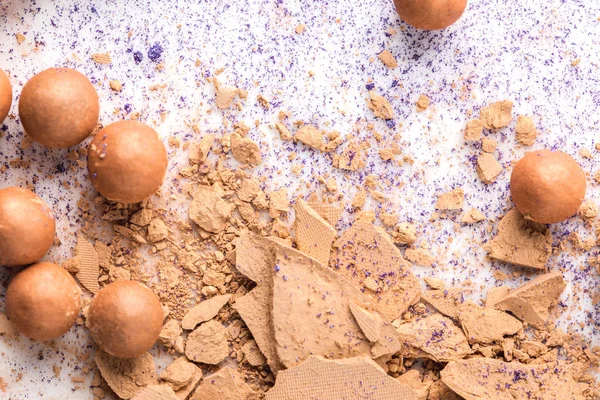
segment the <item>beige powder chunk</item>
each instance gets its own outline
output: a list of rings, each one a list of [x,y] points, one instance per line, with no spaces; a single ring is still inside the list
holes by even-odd
[[[396,60],[392,54],[389,50],[383,50],[378,56],[378,57],[385,66],[391,69],[397,68],[398,64]]]
[[[402,385],[411,389],[414,391],[418,400],[428,400],[429,387],[431,384],[431,382],[422,382],[420,371],[412,369],[407,371],[407,372],[396,378],[396,380],[402,384]]]
[[[210,320],[216,316],[224,305],[231,299],[231,295],[227,294],[228,295],[219,295],[203,301],[191,309],[184,317],[182,321],[182,328],[186,330],[192,330],[199,324]]]
[[[296,26],[295,30],[296,34],[302,34],[306,29],[306,25],[304,24],[300,24]]]
[[[459,210],[463,208],[465,192],[462,188],[457,188],[449,192],[441,194],[438,198],[436,205],[436,209],[443,210]]]
[[[371,342],[376,342],[380,339],[381,335],[381,328],[383,322],[380,315],[376,313],[372,313],[366,310],[360,306],[351,301],[349,305],[350,306],[350,310],[356,321],[359,326],[367,339]]]
[[[445,288],[445,283],[442,279],[430,277],[424,277],[423,279],[428,286],[435,290],[441,290]]]
[[[108,82],[111,89],[112,90],[115,92],[121,92],[123,87],[121,83],[117,80],[112,80]]]
[[[474,358],[467,360],[462,360],[449,363],[441,373],[442,379],[445,384],[466,400],[526,400],[530,399],[545,400],[567,399],[572,400],[584,400],[585,396],[582,393],[585,387],[576,383],[572,376],[571,366],[561,362],[556,362],[549,364],[523,364],[516,362],[509,363],[498,360],[486,358]]]
[[[289,141],[293,139],[293,137],[290,131],[284,124],[280,123],[275,123],[275,127],[283,141]]]
[[[298,199],[295,209],[296,217],[295,224],[296,240],[299,250],[312,257],[323,264],[328,265],[332,244],[337,235],[337,231],[302,199]]]
[[[206,134],[208,135],[203,136],[199,143],[191,143],[188,149],[188,155],[190,162],[196,164],[200,164],[204,163],[213,145],[215,140],[215,136],[211,134]]]
[[[91,59],[95,62],[99,64],[111,64],[112,62],[110,54],[107,52],[105,53],[96,53],[91,55]]]
[[[545,269],[552,250],[551,246],[552,238],[550,231],[544,225],[525,219],[518,210],[514,209],[506,214],[500,221],[498,225],[498,231],[496,237],[492,240],[484,247],[488,252],[490,257],[502,261],[522,266],[540,269]]]
[[[479,210],[474,208],[472,208],[463,215],[461,219],[461,222],[467,224],[471,224],[483,221],[487,218],[486,217],[484,213]]]
[[[258,166],[262,162],[262,158],[260,148],[256,142],[248,138],[243,138],[238,134],[233,134],[231,138],[231,150],[234,158],[242,164],[246,164],[252,167]]]
[[[178,358],[169,365],[160,375],[160,379],[166,381],[176,391],[183,388],[190,383],[197,373],[202,370],[184,356]]]
[[[112,253],[110,248],[105,244],[99,241],[95,241],[94,247],[97,253],[98,261],[99,266],[106,269],[110,268],[111,264]]]
[[[488,106],[481,109],[480,112],[480,118],[485,128],[494,130],[508,126],[512,120],[512,112],[513,102],[506,100],[493,103]]]
[[[435,257],[427,250],[422,248],[407,248],[405,254],[406,259],[418,265],[427,266],[425,267],[430,267],[437,261]]]
[[[315,202],[309,202],[310,207],[313,209],[324,219],[332,226],[335,227],[339,221],[341,216],[343,212],[343,208],[335,205],[323,203]]]
[[[455,393],[442,382],[442,380],[438,380],[431,385],[429,391],[429,396],[426,400],[462,400],[462,398]]]
[[[488,290],[485,302],[485,307],[489,308],[493,308],[498,302],[507,296],[510,292],[510,288],[503,286],[495,287]]]
[[[131,217],[130,221],[134,224],[143,227],[148,225],[153,218],[153,214],[152,210],[148,209],[142,209]],[[100,253],[97,247],[96,250]],[[97,246],[98,242],[96,242]]]
[[[411,223],[400,223],[392,233],[392,237],[394,242],[398,244],[405,245],[409,245],[413,244],[416,240],[416,226]]]
[[[549,314],[548,309],[558,303],[559,297],[566,287],[566,283],[563,278],[560,272],[551,272],[537,277],[533,280],[521,287],[511,292],[504,298],[496,303],[495,307],[500,310],[509,311],[517,317],[538,329],[544,329]]]
[[[257,195],[261,190],[260,183],[255,179],[244,179],[241,184],[240,189],[236,192],[239,199],[245,202],[250,202],[255,199]]]
[[[181,335],[182,331],[178,321],[174,319],[171,319],[164,325],[160,333],[158,338],[159,342],[168,347],[172,347],[179,336]]]
[[[446,362],[461,359],[472,353],[466,337],[460,328],[459,328],[449,319],[439,314],[433,314],[433,315],[423,318],[415,322],[401,325],[397,328],[402,346],[401,354],[405,357],[414,358],[428,358],[438,362]]]
[[[427,290],[422,293],[423,300],[430,304],[441,313],[452,318],[457,318],[460,310],[460,305],[464,302],[463,293],[463,289],[457,288],[451,288],[449,289]]]
[[[226,335],[226,330],[221,323],[211,320],[201,325],[188,336],[185,349],[185,355],[191,360],[197,362],[213,365],[217,365],[229,355],[229,348]]]
[[[176,395],[172,388],[168,385],[163,384],[161,385],[150,385],[146,386],[139,391],[131,400],[181,400]]]
[[[167,238],[169,231],[166,224],[159,218],[155,218],[149,223],[148,227],[148,231],[147,240],[151,243],[158,242]]]
[[[233,371],[228,368],[221,368],[220,370],[210,376],[206,377],[190,398],[190,400],[246,400],[248,395],[251,394],[251,389],[243,382],[236,382]]]
[[[77,238],[77,242],[75,250],[76,256],[79,261],[78,268],[79,266],[79,272],[75,273],[77,278],[86,289],[95,294],[99,291],[98,276],[99,278],[99,270],[98,255],[93,245],[84,238],[83,234],[79,233]]]
[[[289,201],[287,195],[287,188],[282,188],[278,190],[271,193],[269,197],[269,202],[270,214],[275,214],[271,217],[277,217],[279,212],[288,212],[290,207]]]
[[[275,385],[266,395],[265,400],[297,400],[301,398],[306,399],[330,400],[353,399],[392,400],[418,400],[415,392],[389,376],[373,361],[365,357],[358,357],[340,360],[329,360],[316,356],[312,356],[298,366],[279,373]]]
[[[126,281],[131,280],[131,275],[130,271],[129,271],[124,268],[120,267],[110,266],[109,269],[109,273],[108,275],[111,282],[122,281]]]
[[[499,143],[495,140],[487,137],[483,137],[481,140],[482,146],[482,150],[487,153],[491,153],[495,152],[498,144]]]
[[[330,267],[359,288],[365,290],[365,294],[374,302],[376,309],[390,321],[397,318],[413,304],[419,300],[420,292],[420,284],[412,272],[410,264],[406,261],[385,230],[365,220],[358,220],[350,228],[343,232],[340,238],[335,242],[330,263]],[[377,291],[372,291],[366,283],[365,278],[370,278],[377,287]]]
[[[476,141],[481,139],[482,135],[483,127],[483,122],[479,119],[474,119],[467,122],[466,127],[464,133],[464,139],[467,141]]]
[[[324,141],[324,131],[323,131],[312,125],[302,125],[295,133],[294,138],[298,141],[308,146],[317,150],[323,150],[325,144]]]
[[[249,364],[256,367],[266,365],[267,361],[265,357],[260,350],[257,344],[254,340],[250,340],[243,345],[241,349],[245,356]]]
[[[102,376],[106,381],[112,390],[122,399],[128,399],[132,397],[141,390],[142,387],[156,382],[156,374],[154,361],[151,355],[147,353],[139,357],[127,359],[116,358],[106,353],[99,348],[96,353],[95,360],[97,366]]]
[[[597,218],[598,214],[598,207],[594,201],[590,199],[585,199],[580,207],[579,212],[580,216],[586,221],[593,221]]]
[[[16,33],[15,35],[18,44],[23,44],[21,43],[25,42],[26,38],[22,33]]]
[[[458,319],[470,343],[486,343],[501,342],[506,335],[513,335],[523,328],[522,324],[520,321],[504,312],[489,308],[483,308],[471,302],[466,302],[460,308]]]
[[[334,154],[332,157],[332,165],[336,168],[349,171],[357,171],[362,169],[365,167],[366,163],[365,157],[361,151],[353,147],[349,147],[340,154]]]
[[[14,327],[8,318],[5,313],[0,313],[0,335],[5,334],[8,336],[11,336],[17,333],[16,329]]]
[[[502,167],[493,155],[489,153],[484,153],[479,156],[477,161],[477,165],[476,169],[479,177],[485,184],[489,184],[493,183],[502,171]]]
[[[517,120],[516,131],[516,138],[517,142],[525,146],[530,146],[534,144],[537,137],[537,131],[534,123],[531,117],[527,116],[519,115]]]
[[[376,117],[388,120],[394,118],[394,113],[393,109],[388,100],[381,96],[377,95],[374,91],[370,91],[369,94],[370,98],[367,102],[368,108],[372,110]]]
[[[215,190],[214,188],[207,186],[198,186],[193,199],[189,208],[189,215],[190,219],[203,229],[209,232],[214,233],[222,232],[226,228],[234,206],[224,201]]]
[[[416,101],[417,112],[422,112],[426,110],[429,106],[430,104],[430,100],[427,96],[423,95],[420,95],[420,96],[417,102]]]
[[[238,96],[242,98],[245,97],[243,91],[237,88],[229,86],[223,86],[214,76],[212,79],[215,88],[216,96],[216,104],[219,109],[226,109],[230,107],[233,103],[234,99]]]

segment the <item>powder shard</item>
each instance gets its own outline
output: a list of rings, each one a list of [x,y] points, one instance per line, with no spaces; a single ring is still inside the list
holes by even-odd
[[[106,381],[112,390],[122,399],[130,399],[140,391],[142,387],[156,382],[156,374],[154,361],[151,355],[147,353],[141,356],[135,358],[125,359],[114,357],[106,353],[99,348],[96,353],[95,360],[97,366],[102,376]]]
[[[224,305],[231,299],[231,295],[227,294],[228,295],[219,295],[203,301],[188,311],[188,312],[184,317],[182,321],[182,328],[186,330],[192,330],[199,324],[210,320],[216,316]]]
[[[188,336],[185,349],[185,355],[192,361],[213,365],[217,365],[229,355],[229,348],[227,340],[226,331],[222,324],[214,320],[211,320],[201,325]]]
[[[504,312],[489,308],[483,308],[471,302],[466,302],[460,308],[458,319],[470,343],[486,343],[501,342],[506,335],[513,335],[523,328],[522,323],[515,318]]]
[[[327,265],[329,261],[332,244],[337,235],[337,231],[302,199],[298,199],[295,209],[296,215],[295,228],[296,236],[296,240],[299,250],[312,257],[323,264]]]
[[[449,288],[451,289],[431,290],[427,290],[422,293],[423,300],[430,304],[441,313],[452,318],[457,318],[459,313],[460,306],[464,301],[463,294],[464,290],[460,288]]]
[[[77,278],[86,289],[95,294],[99,291],[99,285],[98,281],[99,273],[99,268],[98,255],[93,245],[84,238],[83,234],[79,234],[77,238],[77,242],[75,250],[76,256],[79,262],[78,265],[79,270],[76,274]]]
[[[465,197],[464,199],[465,193],[462,188],[457,188],[449,192],[441,194],[438,198],[436,205],[436,209],[443,210],[459,210],[463,208]]]
[[[368,108],[372,110],[375,116],[384,119],[388,120],[394,118],[394,112],[392,107],[388,100],[381,96],[377,95],[374,91],[370,91],[369,94],[370,98],[367,102]]]
[[[482,120],[484,128],[495,130],[508,126],[512,120],[512,112],[513,102],[506,100],[493,103],[488,106],[481,109],[480,112],[480,119]]]

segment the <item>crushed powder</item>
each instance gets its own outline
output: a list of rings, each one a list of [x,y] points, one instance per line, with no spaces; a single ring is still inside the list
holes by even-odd
[[[512,120],[512,114],[513,102],[506,100],[493,103],[488,106],[481,109],[480,112],[480,118],[485,128],[495,130],[508,126]]]
[[[384,119],[388,120],[394,118],[394,112],[392,107],[388,100],[381,96],[377,95],[374,91],[370,91],[369,94],[370,98],[367,102],[368,108],[372,110],[375,116]]]
[[[477,161],[477,165],[476,169],[479,177],[485,184],[489,184],[493,183],[503,170],[500,164],[492,154],[483,152],[479,157]]]
[[[537,137],[537,131],[534,123],[531,117],[522,115],[519,115],[517,120],[516,129],[516,138],[517,142],[525,146],[530,146],[534,144]]]
[[[473,119],[467,122],[466,127],[464,131],[464,139],[467,141],[476,141],[481,139],[482,135],[483,127],[483,122],[479,119]]]
[[[398,64],[396,60],[392,54],[389,50],[385,50],[380,53],[379,53],[378,57],[385,66],[390,69],[398,68]]]

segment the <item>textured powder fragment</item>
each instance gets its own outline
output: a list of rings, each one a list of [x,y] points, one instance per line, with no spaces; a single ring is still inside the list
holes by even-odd
[[[486,358],[475,358],[467,360],[462,360],[449,363],[441,372],[442,381],[455,392],[467,400],[526,400],[530,399],[543,400],[555,400],[559,399],[578,400],[584,400],[583,390],[585,386],[577,384],[573,378],[571,367],[565,363],[559,362],[534,365],[515,362],[509,363],[498,360]]]
[[[495,307],[500,310],[509,311],[518,318],[538,329],[543,329],[546,324],[549,314],[548,309],[558,303],[559,298],[566,287],[566,283],[559,271],[537,276],[534,280],[511,292],[504,298],[496,303]]]
[[[75,250],[76,256],[79,262],[78,266],[80,271],[75,274],[77,278],[86,289],[95,294],[99,291],[98,276],[99,278],[99,268],[98,255],[93,245],[84,238],[83,234],[79,234],[77,238],[77,242]]]
[[[298,199],[295,209],[296,217],[295,224],[296,240],[299,250],[312,257],[323,264],[328,265],[332,244],[337,235],[337,231],[302,199]]]
[[[190,163],[196,164],[200,164],[204,163],[213,145],[215,140],[215,136],[211,134],[208,134],[203,136],[199,143],[191,143],[188,149],[188,155]]]
[[[438,380],[431,385],[429,389],[429,394],[427,400],[462,400],[462,398],[455,393],[442,382],[442,380]]]
[[[500,287],[495,287],[488,290],[486,297],[485,303],[485,307],[491,308],[495,307],[496,304],[510,293],[510,288],[503,286],[498,286]]]
[[[416,101],[417,112],[422,112],[426,110],[429,106],[430,104],[430,100],[427,96],[423,95],[420,95],[420,96],[417,102]]]
[[[147,238],[148,242],[153,243],[158,242],[167,238],[169,231],[166,224],[159,218],[155,218],[149,223],[148,227],[148,231]]]
[[[199,324],[210,320],[216,316],[224,305],[231,299],[231,295],[227,294],[228,295],[219,295],[203,301],[188,311],[188,312],[184,317],[181,323],[184,330],[192,330]]]
[[[91,55],[91,59],[95,62],[99,64],[111,64],[112,62],[110,54],[107,52],[105,53],[96,53]]]
[[[487,244],[484,248],[488,252],[490,257],[502,261],[522,266],[540,269],[545,269],[552,250],[551,246],[552,238],[550,231],[544,225],[525,219],[518,210],[514,209],[506,214],[499,222],[496,237]]]
[[[485,128],[494,130],[508,126],[512,120],[512,112],[513,102],[506,100],[493,103],[488,106],[481,109],[480,112],[480,118]]]
[[[414,322],[401,325],[397,328],[402,346],[401,355],[411,358],[428,358],[438,362],[446,362],[454,360],[459,360],[472,353],[466,337],[460,328],[459,328],[449,319],[439,314],[432,315]]]
[[[337,225],[343,212],[343,208],[335,205],[323,203],[315,202],[308,202],[309,206],[313,209],[334,228]]]
[[[419,300],[420,292],[420,283],[413,274],[410,265],[404,258],[384,229],[364,220],[358,220],[350,228],[343,232],[340,238],[335,242],[330,263],[330,267],[359,288],[364,290],[366,295],[373,301],[377,310],[391,321],[397,318],[413,304]],[[377,291],[370,289],[374,283]],[[371,283],[367,284],[367,277]]]
[[[506,335],[512,335],[518,332],[523,327],[520,321],[504,312],[489,308],[483,308],[471,302],[466,302],[460,308],[458,319],[470,343],[486,343],[501,342]]]
[[[225,359],[229,354],[229,348],[226,335],[226,330],[221,323],[211,320],[201,325],[188,336],[185,349],[185,354],[190,360],[207,364],[216,365]]]
[[[139,391],[131,400],[181,400],[176,395],[172,388],[168,385],[163,384],[159,385],[150,385],[146,386]]]
[[[269,215],[273,218],[277,218],[281,213],[285,213],[289,212],[290,204],[288,198],[287,191],[284,187],[278,190],[273,192],[269,195]]]
[[[462,223],[469,224],[478,223],[476,222],[484,221],[486,218],[485,214],[479,210],[474,208],[472,208],[463,214],[461,221]]]
[[[423,279],[428,286],[435,290],[441,290],[445,288],[445,283],[443,279],[436,278],[430,277],[424,277]]]
[[[252,392],[248,385],[241,381],[241,379],[237,376],[237,382],[233,371],[228,368],[221,368],[219,371],[205,378],[193,394],[189,400],[246,400]]]
[[[466,127],[464,133],[464,139],[467,141],[476,141],[481,139],[482,135],[483,127],[483,122],[479,119],[474,119],[467,122]]]
[[[158,376],[163,380],[169,383],[172,389],[176,391],[187,386],[201,369],[191,362],[184,356],[181,356],[174,361]]]
[[[325,144],[324,141],[324,132],[316,127],[312,125],[302,125],[295,133],[294,138],[298,141],[308,146],[317,150],[323,150]]]
[[[222,85],[216,78],[212,78],[213,83],[215,88],[216,96],[216,104],[219,109],[227,109],[232,105],[234,100],[237,96],[244,97],[244,93],[239,89],[234,87]]]
[[[416,226],[411,223],[401,223],[396,226],[396,229],[392,232],[392,236],[394,243],[402,245],[409,245],[413,244],[416,240]]]
[[[527,116],[519,115],[517,120],[516,129],[516,138],[517,142],[525,146],[530,146],[534,144],[537,137],[537,131],[534,123],[531,117]]]
[[[365,357],[358,357],[340,360],[327,360],[321,357],[313,356],[294,368],[279,372],[275,385],[266,395],[265,400],[296,400],[301,398],[306,399],[330,400],[351,399],[396,400],[418,400],[415,392],[389,376],[374,362]]]
[[[203,229],[209,232],[216,233],[222,232],[226,227],[232,212],[234,206],[224,201],[212,187],[206,186],[198,186],[189,208],[189,215],[190,219]]]
[[[261,190],[260,183],[255,179],[244,179],[241,184],[240,187],[236,193],[239,199],[245,202],[250,202],[255,199],[257,195]]]
[[[489,153],[482,153],[479,157],[477,161],[477,165],[476,169],[479,177],[485,184],[489,184],[493,183],[502,171],[502,167],[493,155]]]
[[[386,120],[394,118],[394,113],[393,109],[388,100],[381,96],[377,95],[374,91],[370,91],[369,94],[370,98],[367,102],[368,108],[372,110],[375,116]]]
[[[246,164],[252,167],[259,165],[262,161],[262,157],[261,155],[260,148],[256,142],[248,138],[243,138],[238,134],[233,134],[231,138],[231,151],[235,159],[241,163]]]
[[[249,364],[256,367],[264,365],[268,362],[260,350],[257,344],[254,340],[250,340],[243,345],[241,349],[245,356]]]
[[[289,141],[293,139],[293,137],[290,131],[286,126],[281,123],[277,123],[276,122],[275,127],[283,141]]]
[[[380,53],[379,53],[378,57],[385,66],[391,69],[397,68],[398,64],[396,60],[392,54],[389,50],[385,50]]]
[[[351,301],[349,305],[350,306],[350,310],[356,321],[359,326],[367,339],[372,342],[376,342],[380,339],[381,335],[381,329],[382,323],[381,316],[378,314],[369,312],[363,308]]]
[[[423,300],[430,304],[441,313],[452,318],[457,318],[460,309],[460,305],[464,302],[463,294],[464,290],[460,288],[451,288],[449,289],[445,289],[427,290],[422,293]]]
[[[122,399],[128,399],[132,397],[141,390],[142,387],[156,382],[156,374],[154,362],[152,356],[147,353],[141,356],[135,358],[125,359],[114,357],[106,353],[99,348],[96,353],[95,360],[97,366],[102,376],[106,381],[112,390]]]
[[[177,338],[181,335],[182,331],[178,321],[174,319],[171,319],[164,325],[160,333],[158,338],[159,342],[168,347],[173,347]]]
[[[121,83],[117,80],[113,80],[109,81],[109,87],[115,92],[121,92],[123,87]]]
[[[407,248],[405,254],[406,259],[418,265],[427,266],[425,267],[430,267],[437,261],[435,257],[427,250],[422,248]]]
[[[449,192],[441,194],[438,198],[436,205],[436,209],[443,210],[459,210],[463,208],[465,192],[462,188],[457,188]]]

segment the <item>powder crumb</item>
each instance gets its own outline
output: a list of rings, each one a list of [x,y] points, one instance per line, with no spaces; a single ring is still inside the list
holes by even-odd
[[[226,335],[226,330],[221,323],[214,320],[210,320],[199,327],[189,334],[185,349],[185,355],[192,361],[213,365],[217,365],[229,355],[229,348]]]
[[[15,35],[17,42],[19,45],[26,41],[26,37],[21,33],[16,33]]]
[[[188,360],[185,356],[182,356],[173,361],[159,376],[161,380],[166,381],[174,391],[178,391],[186,386],[196,377],[198,373],[202,374],[201,369],[193,363]]]
[[[503,170],[500,164],[492,154],[488,153],[482,153],[479,157],[477,161],[477,167],[476,167],[479,178],[486,184],[490,184],[493,183]]]
[[[296,26],[295,30],[296,34],[302,34],[306,29],[306,25],[304,24],[300,24]]]
[[[203,164],[205,161],[213,145],[215,140],[215,136],[211,134],[207,134],[197,143],[191,143],[188,149],[188,155],[190,163],[195,164]]]
[[[99,275],[99,265],[97,252],[92,244],[85,239],[83,234],[79,233],[77,236],[77,243],[75,249],[76,256],[79,262],[78,264],[79,272],[75,273],[77,278],[86,289],[95,294],[99,291],[99,285],[98,281]]]
[[[571,67],[572,66],[574,67],[579,65],[581,61],[581,58],[576,58],[578,59],[574,59],[571,63]]]
[[[410,261],[418,265],[430,267],[437,261],[436,259],[428,250],[420,248],[408,248],[405,253],[405,257]]]
[[[121,92],[123,87],[123,85],[117,80],[111,80],[109,83],[110,88],[115,92]]]
[[[538,133],[532,118],[528,116],[519,115],[517,120],[516,131],[516,141],[524,146],[530,146],[534,144]]]
[[[598,215],[598,207],[594,201],[590,199],[585,199],[581,206],[580,205],[579,214],[585,221],[590,222],[594,221]]]
[[[121,398],[128,399],[134,396],[143,386],[156,382],[156,377],[155,366],[154,361],[151,355],[147,353],[141,356],[135,358],[123,359],[111,356],[100,349],[96,350],[95,362],[102,376],[106,381],[112,390]]]
[[[351,204],[352,207],[356,209],[360,209],[364,207],[366,200],[366,196],[367,194],[365,190],[361,190],[359,189],[355,194],[355,195]]]
[[[217,233],[224,231],[235,206],[225,202],[213,188],[208,186],[198,186],[189,208],[189,218],[193,221],[200,227],[208,232]]]
[[[388,100],[383,97],[378,95],[373,91],[369,91],[370,98],[367,102],[368,108],[372,110],[375,116],[384,119],[388,120],[394,118],[394,112],[392,107]]]
[[[110,54],[107,52],[105,53],[96,53],[91,55],[91,59],[95,62],[99,64],[111,64],[112,62]]]
[[[212,81],[215,88],[216,96],[216,104],[219,109],[226,109],[230,108],[234,101],[236,97],[244,98],[248,97],[246,92],[234,87],[222,85],[216,77],[212,77]]]
[[[416,226],[411,223],[404,222],[397,225],[395,229],[392,233],[392,236],[394,243],[402,245],[409,245],[413,244],[416,240]]]
[[[541,269],[545,269],[552,250],[551,244],[553,239],[550,232],[544,225],[525,219],[518,210],[514,209],[506,214],[499,222],[496,237],[484,246],[490,257],[494,259],[526,267]]]
[[[159,218],[155,218],[149,223],[148,227],[148,231],[147,238],[148,242],[153,243],[161,241],[168,237],[169,231],[167,226],[164,221]]]
[[[523,328],[522,323],[517,319],[502,311],[489,308],[483,308],[471,302],[465,302],[460,308],[458,316],[459,321],[470,343],[480,343],[487,344],[502,341],[505,335],[513,335]]]
[[[481,141],[482,145],[482,150],[487,153],[491,153],[495,152],[498,144],[499,143],[495,140],[487,137],[483,137]]]
[[[423,279],[428,286],[435,290],[439,290],[444,289],[445,285],[444,281],[442,279],[430,277],[424,277]]]
[[[248,385],[235,375],[237,373],[229,368],[221,368],[220,370],[204,378],[202,382],[190,398],[190,400],[245,400],[252,395],[252,391]]]
[[[224,306],[231,299],[231,295],[227,294],[228,295],[219,295],[203,301],[191,309],[189,311],[184,317],[182,321],[182,327],[186,330],[193,330],[199,324],[210,320],[215,317]]]
[[[423,95],[420,95],[420,96],[416,103],[417,111],[418,112],[422,112],[426,110],[429,106],[430,104],[430,100],[427,96]]]
[[[482,135],[483,127],[483,122],[479,119],[473,119],[467,122],[466,127],[464,131],[464,139],[467,141],[476,141],[481,139]]]
[[[467,224],[471,224],[479,222],[486,220],[486,217],[484,213],[477,209],[473,208],[464,213],[464,214],[461,219],[461,222]]]
[[[269,110],[270,108],[270,104],[267,98],[260,94],[257,97],[257,101],[261,107],[262,107],[266,110]]]
[[[398,64],[396,60],[392,54],[389,50],[385,50],[380,53],[379,53],[378,57],[383,64],[389,69],[393,69],[398,67]]]
[[[233,155],[236,160],[243,164],[246,164],[252,167],[258,166],[262,162],[262,158],[260,148],[256,142],[248,138],[243,138],[238,134],[233,134],[231,137],[231,150]]]
[[[460,210],[463,208],[465,192],[462,188],[457,188],[451,191],[440,195],[436,203],[436,209],[441,210]]]
[[[181,328],[178,321],[174,319],[171,319],[164,325],[160,333],[158,338],[159,342],[168,348],[173,347],[175,342],[182,332]]]
[[[488,106],[481,109],[480,112],[480,119],[482,120],[483,126],[487,129],[496,130],[508,126],[512,120],[512,114],[513,102],[506,100],[493,103]]]
[[[298,141],[302,143],[311,148],[322,151],[324,147],[324,132],[316,127],[312,125],[302,125],[295,133],[294,138]]]
[[[293,139],[292,135],[290,131],[286,126],[281,123],[277,123],[276,122],[275,127],[283,141],[289,141]]]

